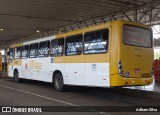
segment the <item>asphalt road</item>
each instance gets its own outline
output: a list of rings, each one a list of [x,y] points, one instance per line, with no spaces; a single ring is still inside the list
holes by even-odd
[[[75,87],[71,87],[69,91],[65,92],[59,92],[55,91],[51,84],[47,83],[28,80],[23,80],[23,82],[22,83],[18,83],[14,82],[14,80],[9,78],[9,79],[0,78],[0,106],[72,106],[76,107],[83,106],[122,106],[120,107],[127,106],[160,106],[160,101],[149,99],[145,99],[131,96],[121,95],[120,94],[107,92],[107,90],[100,88],[93,88]],[[132,114],[130,115],[141,114],[139,115],[146,114],[153,115],[153,113],[149,112],[138,112],[134,113],[122,112],[100,112],[98,111],[94,112],[90,111],[92,112],[60,112],[48,113],[50,112],[44,113],[39,113],[37,114],[48,115],[82,115],[80,114],[87,115],[100,115],[104,114],[109,115],[122,115],[127,114],[125,115]],[[26,115],[30,114],[34,114],[35,115],[35,113],[25,113]],[[154,112],[154,115],[158,114],[160,113]],[[12,114],[16,115],[20,113],[12,113]],[[0,115],[2,114],[1,112]],[[6,112],[5,115],[7,114]],[[9,112],[8,115],[10,114]]]

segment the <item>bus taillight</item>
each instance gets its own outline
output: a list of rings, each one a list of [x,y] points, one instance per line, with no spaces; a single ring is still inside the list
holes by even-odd
[[[120,60],[118,63],[118,67],[119,73],[122,77],[124,73],[123,70],[122,62]]]

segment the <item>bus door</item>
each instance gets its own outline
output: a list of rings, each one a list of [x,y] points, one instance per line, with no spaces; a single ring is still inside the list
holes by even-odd
[[[72,36],[66,38],[65,49],[65,56],[66,54],[65,59],[65,80],[66,84],[84,85],[84,55],[82,53],[82,38],[83,36],[84,35],[81,34]]]
[[[14,49],[12,48],[10,48],[7,56],[9,57],[7,57],[8,59],[8,67],[7,65],[8,69],[8,76],[13,76],[13,66],[12,62],[14,58]]]

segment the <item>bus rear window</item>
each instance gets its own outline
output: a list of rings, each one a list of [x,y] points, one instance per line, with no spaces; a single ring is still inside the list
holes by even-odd
[[[124,44],[136,46],[141,47],[145,47],[147,48],[152,47],[152,38],[151,31],[147,29],[135,26],[125,25],[124,24],[123,31],[123,42]]]

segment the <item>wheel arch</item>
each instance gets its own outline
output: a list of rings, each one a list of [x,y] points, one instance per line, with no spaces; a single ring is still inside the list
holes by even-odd
[[[19,71],[18,70],[16,67],[13,72],[13,76],[16,74],[14,73]]]
[[[56,70],[53,72],[52,79],[52,83],[53,83],[55,75],[58,73],[60,73],[62,76],[63,78],[63,75],[61,71],[60,70]]]

